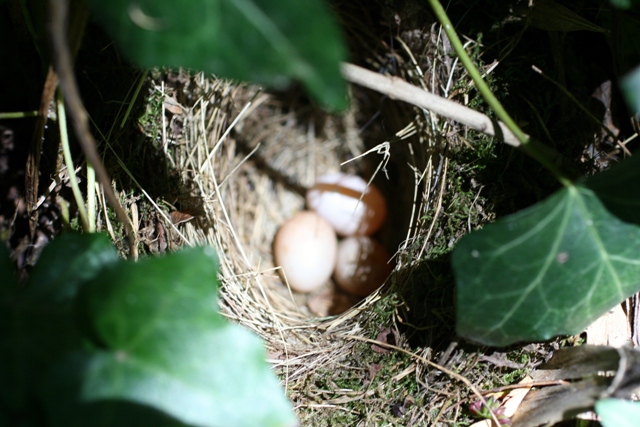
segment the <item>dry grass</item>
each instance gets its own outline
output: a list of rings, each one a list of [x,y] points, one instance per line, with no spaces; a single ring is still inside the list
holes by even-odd
[[[479,363],[476,354],[450,346],[437,351],[428,346],[411,345],[405,332],[408,326],[406,296],[423,281],[421,268],[444,231],[442,217],[458,207],[443,203],[446,194],[454,189],[448,179],[450,163],[446,153],[463,145],[457,128],[430,113],[393,102],[371,103],[377,95],[355,88],[351,110],[337,116],[321,112],[295,91],[282,94],[267,93],[254,86],[183,74],[169,78],[161,76],[153,81],[156,98],[163,99],[161,147],[192,193],[181,195],[202,214],[175,227],[164,205],[153,208],[167,231],[173,228],[169,240],[180,245],[212,245],[219,253],[222,314],[256,332],[266,342],[268,357],[296,408],[303,425],[448,425],[460,419],[465,398],[490,375]],[[304,208],[304,192],[320,174],[338,170],[358,173],[368,178],[377,173],[376,182],[389,197],[391,215],[381,238],[396,260],[396,268],[382,289],[360,302],[327,288],[309,296],[295,295],[281,279],[271,256],[271,243],[278,227],[294,213]],[[398,41],[401,49],[394,58],[398,73],[406,80],[447,96],[463,73],[449,57],[437,28]],[[328,299],[338,315],[317,318],[308,307]],[[383,69],[385,56],[370,56],[369,67]],[[134,200],[126,204],[137,223],[143,223]],[[177,119],[182,130],[178,138],[171,137]],[[165,85],[165,81],[182,81],[178,90]],[[460,226],[466,230],[469,218]],[[450,282],[436,286],[452,287]],[[143,242],[155,239],[142,236]]]

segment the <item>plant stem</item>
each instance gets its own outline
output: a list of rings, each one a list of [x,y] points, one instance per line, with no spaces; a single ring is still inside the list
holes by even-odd
[[[14,112],[0,113],[0,119],[15,119],[33,117],[37,117],[38,115],[38,111],[26,111],[24,112]]]
[[[508,127],[521,143],[522,149],[530,156],[536,160],[553,173],[556,177],[563,185],[568,186],[572,185],[571,181],[561,172],[542,144],[536,142],[524,133],[510,116],[485,82],[464,48],[452,24],[439,0],[428,0],[433,10],[441,24],[453,47],[457,55],[483,97],[502,122]]]
[[[87,170],[87,208],[89,227],[90,227],[89,232],[94,233],[96,230],[96,187],[96,183],[95,170],[89,161],[87,160],[86,164]]]
[[[144,70],[140,76],[139,80],[133,95],[130,101],[126,111],[120,125],[120,128],[123,128],[128,118],[145,81],[148,75],[148,70]]]
[[[83,229],[88,232],[91,230],[90,224],[85,207],[83,198],[76,177],[72,158],[70,150],[67,129],[67,125],[65,109],[62,92],[58,89],[57,100],[58,119],[62,149],[72,191],[78,207],[78,211],[82,221]]]

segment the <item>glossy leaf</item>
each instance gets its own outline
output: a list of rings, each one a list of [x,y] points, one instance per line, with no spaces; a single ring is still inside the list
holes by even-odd
[[[603,427],[635,427],[638,425],[640,418],[640,402],[635,402],[619,399],[604,399],[596,402],[595,409],[597,414]]]
[[[345,50],[336,24],[321,0],[140,0],[133,2],[126,0],[88,0],[94,18],[101,22],[124,54],[132,61],[144,67],[166,66],[175,68],[182,67],[213,73],[225,77],[282,87],[288,83],[290,78],[301,80],[310,92],[323,103],[334,108],[343,108],[346,103],[346,86],[341,77],[338,63],[345,59]]]
[[[97,275],[104,267],[116,263],[119,259],[116,251],[106,234],[84,234],[68,233],[54,239],[46,246],[30,276],[29,280],[25,288],[29,298],[51,301],[72,300],[80,285]]]
[[[636,184],[640,178],[640,153],[636,153],[631,157],[626,159],[619,164],[590,178],[584,182],[584,185],[594,191],[598,197],[603,203],[608,211],[623,221],[635,224],[640,226],[640,186]]]
[[[118,261],[117,254],[106,235],[84,235],[69,233],[56,238],[45,247],[25,286],[5,288],[0,305],[0,384],[6,405],[13,410],[18,410],[26,404],[30,391],[39,381],[44,371],[57,359],[69,351],[82,348],[82,339],[73,321],[72,310],[73,298],[83,281],[96,275],[105,266]],[[8,279],[12,276],[2,275]]]
[[[500,220],[462,238],[454,250],[452,259],[457,285],[457,330],[460,335],[474,341],[489,345],[502,346],[521,341],[541,341],[557,335],[578,333],[612,307],[640,289],[640,227],[620,220],[607,211],[593,190],[580,186],[573,186],[559,191],[547,199],[530,208]]]
[[[78,389],[85,411],[57,411],[56,425],[78,425],[78,413],[86,413],[86,405],[108,405],[107,400],[119,408],[122,401],[138,404],[127,408],[139,410],[141,405],[151,407],[184,424],[203,426],[287,426],[296,423],[291,410],[276,378],[265,361],[265,354],[259,339],[247,331],[224,320],[218,312],[217,297],[217,263],[212,248],[199,248],[182,251],[162,258],[147,259],[138,263],[120,263],[105,269],[81,290],[77,306],[78,324],[95,345],[95,350],[80,353],[58,366],[44,387],[45,402],[52,410],[64,404],[59,389]],[[58,374],[77,371],[79,376]]]
[[[610,0],[611,3],[616,7],[622,9],[626,9],[631,8],[633,4],[632,0]]]
[[[640,67],[637,67],[624,76],[623,77],[620,82],[623,93],[632,112],[638,114],[636,113],[640,113]]]

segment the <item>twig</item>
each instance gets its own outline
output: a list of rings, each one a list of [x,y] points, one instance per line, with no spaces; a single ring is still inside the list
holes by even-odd
[[[547,381],[537,381],[526,383],[513,384],[482,391],[482,395],[487,395],[497,393],[501,393],[505,391],[516,389],[527,388],[542,387],[568,384],[568,382],[564,380],[551,380]]]
[[[499,426],[501,425],[485,399],[482,392],[479,391],[467,378],[448,369],[417,354],[411,352],[400,347],[376,340],[370,339],[364,337],[352,335],[342,335],[344,338],[357,340],[377,345],[401,352],[426,364],[465,384],[476,396],[483,404],[486,407],[490,410],[492,420]]]
[[[386,76],[349,63],[343,63],[341,68],[343,77],[350,82],[366,87],[388,96],[393,99],[400,100],[431,111],[437,114],[451,119],[471,128],[492,136],[500,136],[507,144],[517,147],[521,145],[517,137],[502,122],[498,122],[499,129],[495,128],[494,122],[487,116],[479,112],[429,92],[419,87],[413,85],[397,77]]]
[[[48,109],[54,97],[58,84],[59,79],[52,67],[49,67],[42,91],[38,112],[35,123],[33,136],[30,144],[25,173],[25,198],[29,220],[29,230],[31,238],[35,238],[35,236],[38,220],[38,210],[37,212],[40,163],[40,155],[42,148],[42,141],[46,124]]]
[[[131,223],[124,209],[116,196],[111,184],[110,179],[97,151],[95,141],[89,129],[88,115],[81,100],[73,71],[71,54],[66,39],[66,24],[68,8],[68,0],[49,0],[51,17],[50,32],[54,54],[54,66],[60,80],[60,84],[72,119],[76,135],[88,162],[92,164],[103,189],[106,198],[115,211],[116,215],[123,225],[128,239],[130,255],[133,259],[137,259],[137,251]]]

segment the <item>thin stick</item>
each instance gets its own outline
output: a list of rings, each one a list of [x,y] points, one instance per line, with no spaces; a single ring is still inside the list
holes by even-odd
[[[494,413],[488,405],[486,400],[483,395],[467,378],[421,356],[399,347],[383,342],[359,336],[351,335],[340,335],[347,339],[352,339],[378,345],[390,349],[398,351],[418,360],[444,373],[453,378],[458,380],[467,386],[478,398],[489,411],[493,420],[497,426],[501,425]]]
[[[97,188],[95,184],[95,170],[92,165],[89,161],[86,162],[87,184],[87,210],[89,225],[89,232],[93,234],[96,230],[96,196]]]
[[[419,87],[413,85],[397,77],[391,77],[380,74],[349,63],[343,63],[341,67],[343,77],[351,82],[371,89],[395,99],[403,101],[424,109],[432,111],[437,114],[454,120],[466,126],[492,136],[501,136],[504,142],[518,148],[521,144],[518,138],[508,128],[504,123],[498,121],[499,129],[497,130],[489,117],[477,111],[429,92]]]
[[[120,203],[111,185],[110,179],[97,151],[95,141],[89,129],[88,115],[81,100],[73,71],[71,55],[66,39],[66,24],[68,8],[68,0],[50,0],[50,6],[51,20],[50,31],[54,53],[54,65],[60,80],[60,84],[66,100],[78,140],[87,159],[93,166],[101,184],[106,198],[115,211],[116,215],[123,225],[128,239],[130,255],[133,259],[137,259],[137,251],[131,223],[124,209]]]
[[[454,50],[486,102],[488,103],[490,107],[521,143],[521,147],[526,153],[552,172],[561,183],[566,186],[572,185],[570,180],[566,178],[557,166],[554,157],[550,156],[548,150],[546,150],[521,130],[519,126],[514,121],[483,79],[483,78],[464,48],[452,24],[439,0],[428,0],[434,12],[441,24]]]

